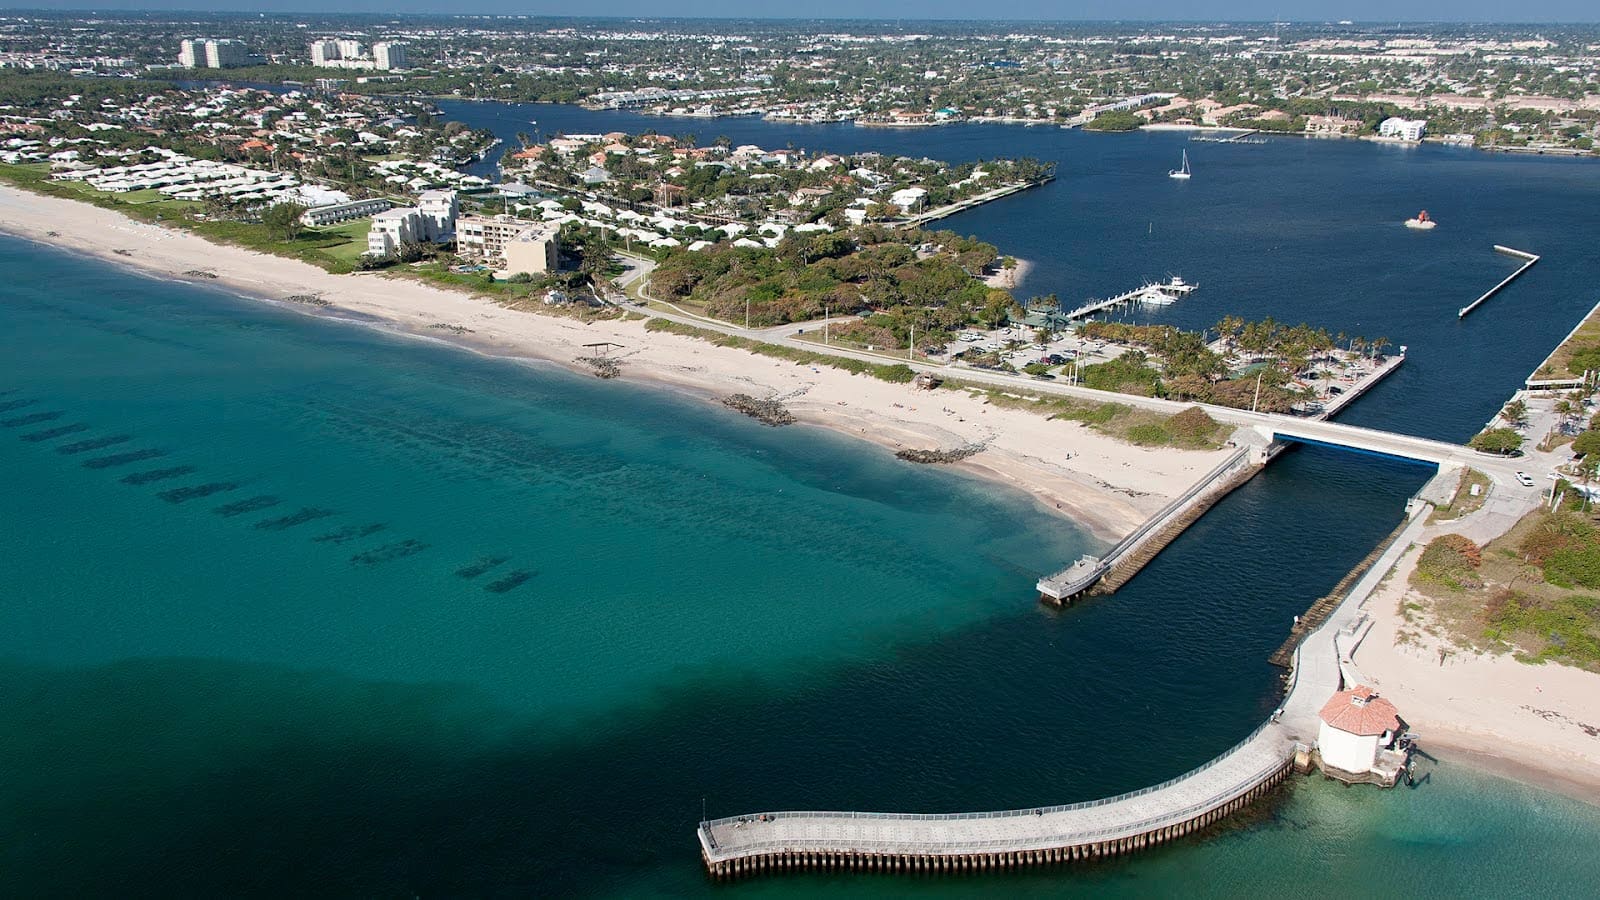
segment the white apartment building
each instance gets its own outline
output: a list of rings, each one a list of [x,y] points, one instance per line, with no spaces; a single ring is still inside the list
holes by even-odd
[[[555,224],[522,219],[508,215],[489,216],[464,216],[457,223],[457,253],[470,261],[492,266],[502,274],[513,275],[522,273],[537,274],[552,271],[557,267],[558,228]]]
[[[388,71],[408,68],[406,45],[402,43],[388,42],[380,42],[373,45],[372,53],[376,70]]]
[[[452,190],[430,190],[422,193],[419,197],[418,208],[423,218],[427,239],[438,242],[448,241],[455,234],[459,209],[459,201],[457,193]]]
[[[379,42],[373,45],[370,53],[359,41],[351,39],[319,39],[309,44],[312,65],[318,67],[363,70],[380,70],[384,71],[407,68],[407,58],[405,44],[396,42]]]
[[[420,210],[414,207],[401,207],[378,213],[373,216],[372,225],[368,235],[367,254],[374,256],[389,256],[398,252],[404,244],[422,242],[422,220]]]
[[[368,255],[386,256],[397,252],[402,244],[410,242],[446,242],[456,233],[459,204],[456,192],[444,190],[429,190],[420,195],[418,205],[392,209],[374,214],[372,228],[368,236]]]
[[[341,58],[339,52],[338,42],[333,40],[318,40],[310,43],[310,49],[311,61],[313,66],[323,67]]]
[[[188,68],[226,68],[248,65],[251,61],[249,52],[242,42],[229,39],[186,39],[181,41],[178,59],[179,64]]]
[[[1380,137],[1413,142],[1421,140],[1425,131],[1425,120],[1420,119],[1414,120],[1405,119],[1400,117],[1391,117],[1384,120],[1379,126],[1378,133]]]
[[[308,227],[321,227],[377,214],[388,210],[391,205],[388,200],[381,198],[371,198],[319,206],[306,210],[301,217],[301,222]]]

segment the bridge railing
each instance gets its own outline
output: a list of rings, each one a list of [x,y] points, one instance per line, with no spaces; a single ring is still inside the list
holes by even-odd
[[[1466,449],[1465,445],[1455,444],[1440,440],[1329,421],[1303,420],[1284,421],[1275,417],[1267,423],[1276,434],[1282,431],[1290,432],[1285,436],[1292,440],[1296,440],[1294,432],[1301,430],[1312,440],[1325,440],[1312,436],[1317,429],[1325,427],[1344,432],[1353,432],[1376,439],[1418,445],[1431,450],[1445,450],[1453,453]]]
[[[1101,799],[1051,806],[994,811],[959,813],[894,813],[839,811],[789,811],[765,814],[768,819],[803,818],[935,822],[993,819],[1085,810],[1138,798],[1165,789],[1209,770],[1247,747],[1275,722],[1269,719],[1258,726],[1244,739],[1202,765],[1155,785]],[[746,814],[702,822],[700,827],[708,829],[750,821],[762,814]]]
[[[1242,447],[1157,512],[1116,545],[1101,558],[1109,563],[1115,561],[1117,556],[1129,550],[1174,513],[1209,487],[1218,479],[1235,469],[1248,455],[1250,447]]]
[[[1101,838],[1129,836],[1189,820],[1248,792],[1282,769],[1290,760],[1294,745],[1286,743],[1264,763],[1201,800],[1173,810],[1097,828],[1055,833],[1043,830],[1036,834],[996,838],[935,841],[903,840],[852,836],[841,849],[860,850],[877,849],[935,855],[946,853],[994,850],[1036,849],[1048,846],[1088,843]],[[1164,789],[1207,770],[1259,736],[1270,721],[1258,728],[1247,741],[1195,770],[1161,784],[1114,797],[1086,803],[1002,812],[935,815],[831,812],[791,812],[766,814],[767,823],[780,819],[799,818],[888,822],[917,821],[951,822],[1013,816],[1031,820],[1042,814],[1087,809],[1136,798]],[[727,850],[731,858],[827,841],[791,836],[746,842]],[[714,820],[703,824],[701,830],[711,850],[720,850],[712,829],[744,820],[745,824],[758,824],[759,815]]]

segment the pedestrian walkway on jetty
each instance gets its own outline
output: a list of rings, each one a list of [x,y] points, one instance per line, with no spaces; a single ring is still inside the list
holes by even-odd
[[[1111,857],[1154,846],[1199,831],[1273,791],[1309,754],[1317,734],[1319,710],[1342,685],[1339,639],[1359,627],[1360,605],[1382,575],[1415,538],[1433,507],[1425,503],[1412,505],[1410,523],[1394,538],[1354,591],[1295,651],[1293,673],[1282,707],[1242,742],[1201,767],[1159,785],[1105,799],[1067,805],[991,812],[939,814],[844,812],[789,812],[759,813],[701,822],[697,833],[705,866],[716,877],[812,869],[884,871],[979,871]]]
[[[1250,447],[1237,450],[1183,493],[1150,517],[1138,528],[1100,557],[1085,556],[1063,571],[1039,580],[1036,586],[1042,601],[1059,606],[1094,586],[1126,558],[1130,558],[1141,545],[1154,544],[1157,551],[1167,542],[1147,540],[1167,530],[1169,526],[1178,523],[1185,526],[1198,517],[1198,513],[1186,515],[1197,509],[1202,512],[1212,504],[1202,502],[1208,498],[1214,501],[1254,474]],[[1128,578],[1143,565],[1141,561],[1128,574]]]

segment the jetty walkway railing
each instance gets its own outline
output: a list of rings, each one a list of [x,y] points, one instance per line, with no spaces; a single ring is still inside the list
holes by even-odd
[[[1237,468],[1248,459],[1250,447],[1242,447],[1152,516],[1110,550],[1104,558],[1109,564],[1122,554],[1130,550],[1175,513]]]
[[[707,867],[716,875],[755,870],[738,866],[741,861],[760,861],[756,868],[786,868],[836,864],[875,868],[885,863],[915,867],[912,859],[963,859],[975,867],[1107,855],[1161,842],[1203,826],[1254,798],[1281,779],[1292,761],[1296,742],[1276,720],[1268,720],[1228,751],[1194,769],[1162,783],[1111,797],[1063,805],[989,812],[936,814],[794,811],[729,817],[701,823],[698,833]],[[1221,777],[1218,784],[1203,784],[1209,774]],[[1185,788],[1204,788],[1199,795]]]
[[[1204,493],[1247,463],[1250,447],[1241,447],[1138,526],[1097,560],[1089,558],[1041,580],[1036,584],[1041,596],[1059,602],[1088,589],[1103,576],[1123,557],[1158,529],[1164,526]],[[1086,573],[1083,569],[1083,565],[1091,560],[1093,564]]]

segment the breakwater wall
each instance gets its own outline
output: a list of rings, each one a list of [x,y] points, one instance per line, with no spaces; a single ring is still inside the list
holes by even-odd
[[[1540,256],[1501,245],[1494,245],[1494,250],[1503,254],[1524,260],[1524,264],[1482,295],[1475,301],[1458,310],[1458,318],[1464,318],[1473,311],[1525,272],[1540,260]]]

